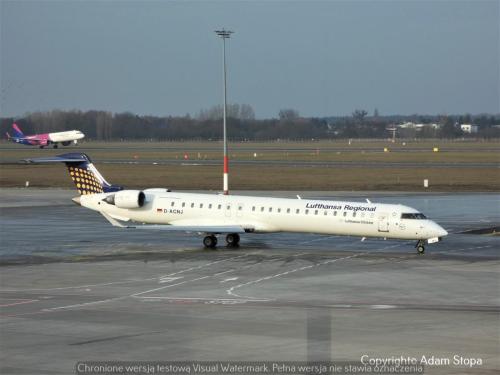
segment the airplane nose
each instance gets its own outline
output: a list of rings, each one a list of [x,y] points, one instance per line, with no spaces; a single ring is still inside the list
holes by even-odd
[[[435,223],[434,222],[435,228],[435,232],[437,237],[443,237],[448,235],[448,232],[443,228],[439,225]]]

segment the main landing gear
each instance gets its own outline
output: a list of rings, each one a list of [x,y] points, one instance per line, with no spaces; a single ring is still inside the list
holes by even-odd
[[[217,237],[214,235],[209,235],[205,237],[204,236],[203,243],[206,248],[215,248],[217,244]]]
[[[235,233],[231,233],[226,235],[226,242],[228,247],[235,247],[239,246],[240,237],[239,234]],[[217,245],[217,238],[215,235],[211,234],[206,236],[205,236],[203,240],[203,245],[207,248],[215,248]]]
[[[226,242],[229,247],[238,247],[239,245],[240,238],[239,234],[235,233],[231,233],[233,234],[227,234],[226,238]]]
[[[419,240],[416,245],[415,247],[416,247],[418,253],[420,254],[424,254],[425,250],[424,244],[426,243],[422,240]]]

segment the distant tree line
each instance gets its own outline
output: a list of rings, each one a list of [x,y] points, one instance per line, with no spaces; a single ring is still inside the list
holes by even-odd
[[[318,118],[301,117],[298,111],[291,109],[283,109],[279,111],[277,118],[267,119],[255,119],[255,114],[251,106],[232,104],[228,106],[228,137],[234,140],[267,140],[288,139],[292,140],[350,138],[390,138],[392,133],[388,129],[403,121],[411,121],[422,124],[429,124],[418,131],[410,129],[398,129],[397,138],[452,138],[469,136],[487,138],[500,138],[500,116],[485,115],[473,116],[469,115],[427,116],[416,115],[408,116],[381,116],[376,109],[373,116],[368,116],[367,110],[355,109],[351,116]],[[0,130],[4,133],[10,131],[13,122],[17,122],[26,134],[53,132],[75,129],[82,130],[88,139],[108,141],[113,140],[216,140],[222,138],[222,128],[221,123],[222,109],[219,105],[200,112],[193,118],[188,115],[181,117],[140,116],[127,112],[114,114],[110,112],[93,110],[89,111],[52,111],[31,113],[19,118],[0,118]],[[460,129],[460,123],[472,123],[479,126],[479,132],[471,135],[465,134]],[[440,124],[438,128],[430,124]]]

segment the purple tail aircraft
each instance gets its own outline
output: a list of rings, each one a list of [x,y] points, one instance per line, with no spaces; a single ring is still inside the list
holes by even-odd
[[[48,133],[31,135],[25,135],[16,123],[12,124],[13,133],[12,137],[8,132],[6,133],[8,140],[17,143],[32,146],[38,146],[41,148],[51,145],[57,149],[60,142],[63,146],[68,146],[72,143],[77,144],[77,140],[84,138],[85,135],[81,132],[77,130],[73,130],[61,132]]]

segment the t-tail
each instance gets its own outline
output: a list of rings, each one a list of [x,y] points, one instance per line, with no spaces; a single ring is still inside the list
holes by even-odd
[[[23,138],[24,136],[24,134],[16,123],[15,122],[12,126],[13,132],[13,138]],[[8,135],[9,137],[10,139],[10,135]]]
[[[66,165],[69,173],[79,193],[84,195],[113,192],[123,190],[123,187],[108,183],[93,164],[89,156],[83,153],[68,153],[56,156],[28,159],[24,160],[29,163],[41,164],[62,162]]]

